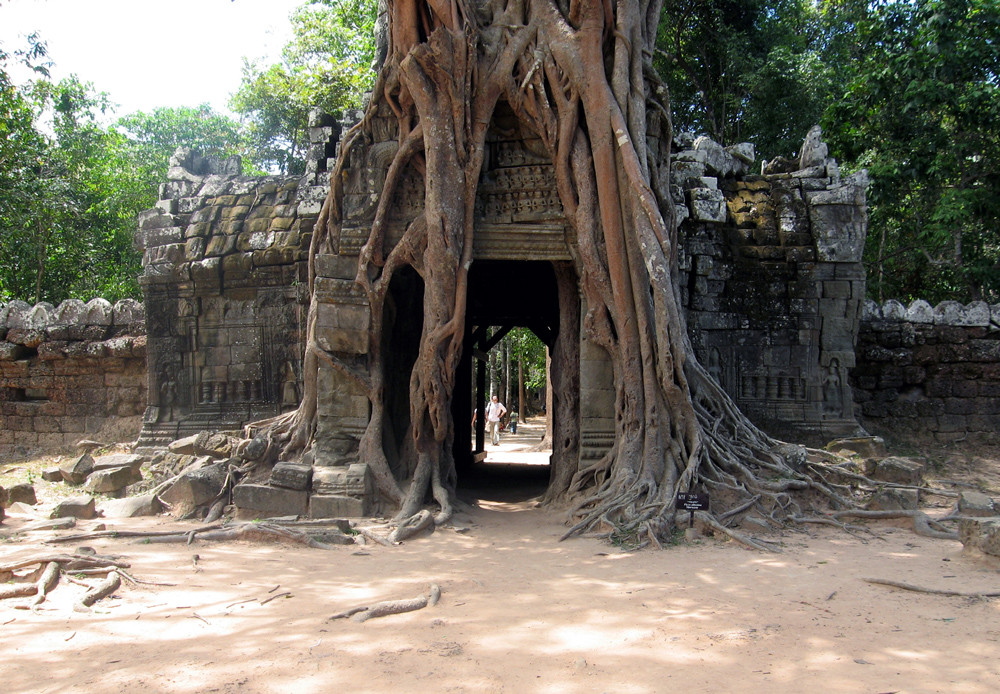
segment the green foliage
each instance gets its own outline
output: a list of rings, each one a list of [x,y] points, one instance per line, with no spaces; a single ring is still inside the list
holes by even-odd
[[[525,389],[533,391],[540,391],[546,387],[546,347],[539,337],[527,328],[519,327],[511,330],[503,339],[510,351],[512,361],[519,358],[523,360],[524,365]]]
[[[813,3],[802,0],[681,0],[665,5],[661,19],[656,65],[669,85],[676,129],[703,132],[724,145],[750,140],[765,157],[796,152],[807,130],[818,121],[832,87],[832,68],[826,64],[826,55],[836,44],[837,35]]]
[[[834,147],[856,166],[868,167],[873,181],[869,192],[870,230],[866,251],[870,291],[880,298],[944,300],[1000,300],[1000,78],[1000,4],[995,0],[916,0],[912,2],[893,2],[855,9],[858,47],[855,72],[842,97],[826,112],[825,129]]]
[[[138,112],[119,118],[117,125],[125,131],[133,142],[142,166],[152,178],[151,184],[155,185],[165,180],[170,157],[179,146],[191,147],[208,156],[227,157],[233,155],[245,155],[244,137],[238,122],[214,111],[210,105],[203,104],[198,107],[163,107],[154,109],[151,113]]]
[[[106,95],[93,93],[91,87],[74,77],[55,83],[39,78],[25,89],[6,91],[4,114],[17,114],[9,123],[19,148],[14,158],[2,168],[7,172],[0,184],[0,278],[0,296],[56,303],[69,297],[87,299],[100,295],[113,301],[124,296],[137,296],[138,259],[131,245],[135,213],[156,201],[144,184],[144,178],[127,140],[118,133],[104,129],[97,121],[109,109]]]
[[[284,48],[281,62],[267,66],[246,60],[242,85],[231,101],[230,107],[243,118],[255,164],[264,170],[277,170],[283,173],[302,173],[308,142],[308,113],[314,107],[332,114],[360,106],[363,95],[371,88],[373,81],[374,27],[377,4],[376,0],[309,0],[291,15],[294,37]]]

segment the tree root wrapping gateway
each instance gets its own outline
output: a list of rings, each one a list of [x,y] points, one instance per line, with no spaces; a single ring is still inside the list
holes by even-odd
[[[543,143],[554,166],[559,197],[574,236],[572,269],[588,309],[582,321],[588,338],[611,355],[615,388],[615,443],[598,464],[581,470],[577,456],[556,461],[546,500],[571,501],[572,519],[566,537],[595,530],[636,545],[664,543],[688,516],[674,511],[679,492],[709,492],[712,510],[698,512],[703,525],[760,549],[771,545],[732,528],[748,512],[776,528],[817,514],[817,509],[856,507],[854,484],[826,463],[790,464],[784,448],[753,425],[695,358],[682,313],[677,282],[677,227],[669,190],[669,147],[647,148],[648,141],[672,142],[668,96],[651,63],[661,6],[660,1],[504,0],[400,0],[389,4],[389,47],[364,118],[343,136],[328,195],[311,239],[309,283],[314,292],[316,255],[338,252],[344,185],[353,147],[372,140],[372,123],[381,105],[394,113],[398,138],[355,278],[370,309],[370,348],[364,368],[322,348],[315,336],[317,300],[311,302],[306,336],[303,399],[298,410],[255,426],[284,444],[283,459],[294,459],[312,446],[317,424],[317,374],[321,363],[354,380],[369,397],[372,415],[360,444],[360,458],[370,466],[383,500],[398,509],[397,521],[406,522],[433,497],[435,524],[446,522],[453,512],[456,479],[451,408],[464,335],[468,281],[473,255],[474,204],[491,120],[501,101]],[[383,343],[390,280],[403,268],[412,268],[423,280],[423,327],[409,385],[409,425],[402,464],[394,472],[382,447],[388,422]],[[423,182],[424,208],[392,246],[387,240],[388,214],[404,174],[417,173]]]

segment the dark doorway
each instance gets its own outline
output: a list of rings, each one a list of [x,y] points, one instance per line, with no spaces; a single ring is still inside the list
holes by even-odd
[[[521,501],[544,493],[549,480],[549,464],[539,465],[538,460],[548,460],[547,455],[533,450],[532,464],[516,461],[527,460],[527,456],[511,453],[492,453],[490,463],[484,462],[490,442],[485,439],[483,409],[490,396],[484,361],[489,353],[511,329],[528,328],[547,346],[552,347],[559,333],[560,325],[558,287],[552,263],[543,261],[479,260],[470,269],[466,334],[454,401],[453,417],[456,424],[454,449],[459,489],[475,497],[507,501]],[[525,430],[522,415],[520,439],[527,444],[522,447],[529,450],[527,430],[540,441],[544,431],[544,420]],[[477,412],[475,428],[471,423],[473,412]]]

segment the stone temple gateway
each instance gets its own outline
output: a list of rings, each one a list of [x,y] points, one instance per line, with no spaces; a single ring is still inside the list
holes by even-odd
[[[699,358],[754,422],[774,436],[812,442],[857,432],[849,380],[865,293],[861,255],[866,232],[865,175],[842,178],[815,128],[810,132],[796,161],[777,159],[749,174],[755,160],[752,145],[723,146],[683,133],[672,143],[674,163],[670,188],[681,224],[680,285],[690,336]],[[312,148],[305,177],[241,177],[237,161],[218,161],[178,149],[156,207],[142,215],[136,241],[144,252],[143,286],[147,319],[148,402],[140,444],[151,449],[204,430],[228,430],[297,407],[308,302],[307,267],[312,229],[328,190],[328,180],[342,125],[316,112],[311,121]],[[550,374],[555,393],[578,392],[579,440],[566,447],[585,466],[600,458],[614,438],[614,392],[608,355],[587,340],[580,324],[585,311],[572,267],[575,250],[556,191],[553,169],[542,146],[499,109],[493,123],[478,193],[465,348],[452,414],[456,422],[467,421],[473,407],[472,385],[483,377],[473,355],[489,347],[485,327],[528,326],[547,344],[573,355],[571,372]],[[251,514],[365,515],[376,509],[373,486],[357,445],[369,417],[369,400],[343,374],[321,366],[316,439],[309,473],[272,476],[271,485],[248,485],[236,504]],[[354,282],[358,256],[372,222],[382,182],[397,145],[392,113],[376,118],[373,140],[353,149],[345,186],[342,234],[315,261],[318,343],[350,364],[364,365],[370,346],[368,304]],[[403,271],[393,282],[386,334],[388,409],[399,423],[384,441],[389,460],[400,455],[408,412],[408,382],[421,326],[421,279]],[[422,207],[422,184],[416,175],[404,181],[392,205],[388,238],[393,244]],[[455,448],[460,477],[476,442],[472,430],[458,425]]]

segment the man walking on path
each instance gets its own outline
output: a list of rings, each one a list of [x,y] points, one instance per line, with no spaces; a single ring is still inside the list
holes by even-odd
[[[492,442],[494,446],[499,445],[499,425],[501,417],[507,412],[506,407],[498,401],[498,396],[494,394],[486,407],[486,415],[487,427],[490,432]]]

